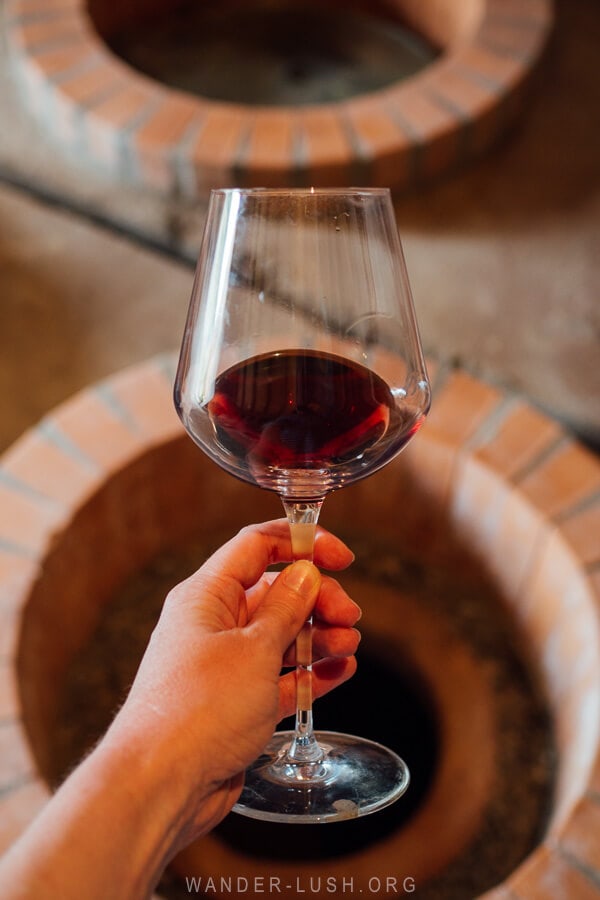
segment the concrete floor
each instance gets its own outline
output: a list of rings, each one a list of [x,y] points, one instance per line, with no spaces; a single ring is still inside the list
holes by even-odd
[[[521,393],[595,446],[600,448],[600,314],[598,301],[600,201],[600,83],[597,46],[600,35],[600,5],[594,0],[557,0],[557,32],[526,119],[509,139],[472,169],[416,195],[398,200],[397,210],[426,351],[450,363],[459,362],[477,375]],[[25,111],[11,75],[5,47],[0,47],[0,450],[51,407],[81,387],[121,367],[155,353],[174,350],[179,343],[192,280],[192,262],[199,244],[204,205],[147,194],[133,187],[111,183],[105,173],[90,170],[47,143],[42,129]]]
[[[76,215],[52,209],[17,190],[0,185],[0,448],[6,446],[44,413],[78,389],[129,364],[179,346],[193,276],[189,266],[156,253],[96,226]]]

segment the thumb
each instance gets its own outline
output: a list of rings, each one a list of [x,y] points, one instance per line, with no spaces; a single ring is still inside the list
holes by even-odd
[[[252,619],[252,624],[265,627],[271,637],[276,643],[282,654],[295,639],[311,612],[318,596],[321,584],[321,575],[317,567],[307,560],[300,560],[293,563],[280,573],[267,592]]]

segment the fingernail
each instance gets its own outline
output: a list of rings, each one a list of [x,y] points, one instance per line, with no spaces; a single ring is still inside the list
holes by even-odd
[[[320,580],[320,574],[318,569],[309,560],[300,560],[291,564],[286,570],[284,574],[284,578],[286,585],[302,594],[310,594],[318,584]]]
[[[350,601],[355,609],[356,615],[355,623],[356,622],[358,622],[362,617],[362,610],[358,604],[351,600],[352,601]]]

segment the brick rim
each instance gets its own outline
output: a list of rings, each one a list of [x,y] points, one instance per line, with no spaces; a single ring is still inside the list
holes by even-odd
[[[572,709],[557,723],[564,756],[570,754],[561,776],[558,802],[543,842],[503,884],[515,898],[524,897],[556,867],[575,884],[573,896],[587,896],[576,888],[597,875],[597,843],[590,839],[584,823],[599,815],[600,775],[600,628],[600,549],[595,539],[600,521],[600,462],[541,413],[517,398],[457,371],[438,370],[435,379],[436,403],[418,446],[404,451],[411,473],[452,512],[453,521],[464,524],[477,547],[495,547],[494,567],[515,602],[522,593],[529,593],[538,601],[514,607],[535,639],[555,704],[570,696]],[[113,475],[134,459],[183,435],[170,399],[174,359],[163,356],[132,367],[80,393],[56,409],[5,453],[0,463],[0,486],[17,500],[0,521],[0,611],[3,623],[0,689],[3,713],[0,728],[11,751],[0,758],[2,839],[6,845],[45,802],[48,790],[38,776],[22,719],[14,668],[23,614],[45,558],[76,511]],[[584,638],[569,657],[574,660],[565,683],[550,656],[571,640],[571,624],[577,619]],[[509,534],[521,521],[528,528],[529,544],[521,562],[513,558],[511,572],[505,573]],[[94,457],[98,411],[103,406],[106,413],[100,427],[114,429],[107,454]],[[60,470],[67,490],[60,504],[56,497],[56,476]],[[427,455],[434,462],[419,475],[419,461]],[[49,446],[53,451],[47,471],[42,464]],[[546,610],[551,619],[537,621]]]
[[[177,192],[182,196],[201,197],[214,185],[348,184],[355,183],[385,184],[398,191],[418,186],[460,167],[488,149],[507,130],[526,105],[526,89],[541,59],[553,25],[552,0],[484,0],[481,20],[473,22],[470,38],[459,41],[422,72],[389,88],[340,102],[309,107],[252,107],[212,101],[170,89],[132,69],[109,52],[89,17],[85,0],[11,0],[6,5],[7,39],[15,73],[31,109],[68,151],[81,153],[87,160],[120,178],[163,192]]]

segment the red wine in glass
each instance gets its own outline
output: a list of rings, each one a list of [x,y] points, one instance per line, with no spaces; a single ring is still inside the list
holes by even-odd
[[[219,375],[215,382],[214,394],[204,408],[215,434],[210,455],[240,478],[276,490],[282,473],[309,470],[320,473],[314,480],[314,495],[322,495],[324,482],[328,492],[340,483],[347,484],[383,466],[417,432],[425,417],[396,401],[391,390],[382,378],[364,366],[330,353],[295,349],[262,354],[236,364]],[[206,428],[206,418],[191,416],[190,434],[201,441]],[[307,500],[306,485],[303,481],[302,497]],[[198,421],[198,433],[194,431],[193,420]]]

